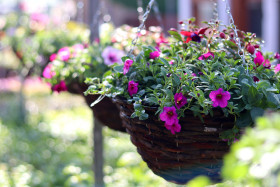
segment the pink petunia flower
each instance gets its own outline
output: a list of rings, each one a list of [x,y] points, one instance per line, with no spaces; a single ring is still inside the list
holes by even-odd
[[[151,52],[149,56],[150,59],[155,59],[159,57],[160,56],[160,52],[158,51],[153,51],[155,52]]]
[[[163,111],[160,115],[160,119],[166,123],[166,125],[172,125],[177,122],[175,121],[178,120],[178,118],[177,120],[178,116],[176,112],[176,108],[173,106],[171,107],[164,107]]]
[[[175,106],[179,109],[184,106],[187,102],[187,98],[181,93],[176,93],[174,96]]]
[[[72,46],[73,52],[72,56],[74,57],[78,56],[76,55],[80,53],[83,51],[84,47],[84,45],[82,44],[74,44],[76,45]]]
[[[254,62],[256,65],[257,66],[263,65],[262,64],[265,60],[261,52],[259,51],[256,53],[256,57],[254,58]]]
[[[60,49],[59,50],[57,54],[57,55],[60,59],[60,60],[64,61],[68,61],[69,60],[71,55],[70,48],[68,47],[64,47]]]
[[[56,73],[51,70],[52,69],[52,65],[50,62],[44,69],[42,74],[44,78],[49,79],[51,79],[55,74]]]
[[[173,123],[170,125],[169,126],[166,122],[165,125],[166,129],[170,130],[172,134],[175,134],[175,132],[180,132],[181,130],[181,125],[179,124],[179,120],[176,118],[174,122],[175,123]]]
[[[208,52],[204,54],[199,57],[198,60],[202,60],[209,59],[211,57],[213,57],[214,60],[215,55],[214,57],[214,53],[210,52]]]
[[[126,73],[128,73],[129,70],[133,63],[133,60],[129,59],[127,59],[124,64],[123,71],[124,76]]]
[[[275,67],[274,71],[276,75],[280,70],[280,64],[277,64]]]
[[[168,62],[170,63],[168,64],[173,65],[174,64],[174,60],[172,60]]]
[[[133,81],[129,81],[128,86],[128,91],[130,96],[131,96],[137,93],[138,91],[138,83],[137,83]]]
[[[275,53],[274,59],[278,59],[276,60],[280,59],[280,54],[279,53]]]
[[[117,49],[110,46],[109,46],[105,48],[102,53],[102,58],[103,56],[104,62],[105,64],[110,66],[111,65],[116,64],[114,63],[122,64],[122,60],[121,58],[125,55],[123,51]]]
[[[54,55],[53,53],[50,57],[50,60],[51,62],[55,60],[57,55],[56,54],[55,52]]]
[[[59,93],[63,91],[67,91],[67,87],[65,82],[63,81],[59,81],[61,82],[57,84],[52,87],[52,90],[55,92]]]
[[[269,61],[267,58],[263,64],[264,67],[268,69],[270,69],[271,65],[270,61]]]
[[[219,107],[224,108],[228,105],[228,101],[231,97],[230,93],[227,91],[225,91],[221,88],[219,88],[219,89],[215,91],[211,91],[210,95],[209,96],[213,103],[213,107],[221,106]]]

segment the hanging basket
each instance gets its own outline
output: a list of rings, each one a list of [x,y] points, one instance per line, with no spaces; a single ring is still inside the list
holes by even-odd
[[[116,105],[117,104],[114,104],[110,98],[106,97],[100,102],[93,107],[90,107],[91,103],[93,103],[97,98],[98,100],[99,95],[89,95],[85,96],[83,91],[86,91],[88,87],[87,85],[83,83],[74,82],[72,83],[67,85],[68,91],[69,92],[73,94],[78,94],[83,96],[87,104],[92,110],[94,114],[94,117],[100,121],[101,123],[110,128],[117,131],[126,132],[125,128],[123,127],[121,119],[119,115],[119,111]]]
[[[234,117],[225,117],[222,111],[214,111],[215,118],[208,116],[203,116],[204,124],[198,117],[194,117],[192,111],[185,112],[185,117],[180,119],[181,131],[175,135],[171,134],[164,126],[163,122],[159,121],[155,113],[157,108],[149,107],[144,108],[150,117],[146,120],[140,120],[137,118],[130,118],[131,114],[134,112],[133,105],[126,102],[126,100],[118,98],[114,98],[114,102],[118,105],[123,123],[129,134],[130,134],[132,143],[136,146],[139,153],[152,171],[166,180],[172,182],[179,184],[184,184],[193,178],[199,175],[206,175],[213,181],[220,181],[220,171],[222,164],[222,158],[229,150],[229,146],[219,138],[219,134],[224,131],[233,128],[234,124]]]

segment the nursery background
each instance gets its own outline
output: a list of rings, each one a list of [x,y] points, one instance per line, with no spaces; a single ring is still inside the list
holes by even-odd
[[[280,45],[280,0],[156,0],[147,20],[145,14],[149,0],[0,0],[0,186],[104,186],[124,187],[137,186],[178,186],[164,180],[153,173],[148,167],[136,150],[124,128],[119,126],[100,126],[100,122],[118,120],[118,116],[110,120],[110,116],[99,118],[103,109],[93,110],[89,105],[98,98],[88,99],[83,96],[84,89],[78,88],[67,81],[75,79],[84,82],[87,76],[93,76],[101,77],[109,68],[97,62],[103,62],[109,66],[113,58],[119,58],[128,53],[133,46],[133,40],[138,37],[137,28],[145,18],[145,33],[140,34],[139,40],[148,45],[158,45],[167,43],[164,39],[169,37],[168,31],[172,28],[177,29],[181,27],[180,21],[195,17],[196,23],[202,28],[205,24],[201,21],[210,21],[218,15],[218,19],[227,26],[230,22],[229,15],[226,3],[230,6],[235,23],[238,29],[248,32],[255,33],[260,40],[264,51],[279,52]],[[235,142],[224,163],[222,178],[216,186],[241,186],[245,185],[262,186],[275,186],[280,185],[280,160],[277,156],[280,152],[280,116],[276,114],[267,112],[266,117],[259,118],[254,128],[244,132],[244,137],[239,141]],[[208,177],[199,177],[189,182],[188,186],[206,186],[212,184]],[[50,62],[55,59],[54,55],[59,55],[61,59],[57,60],[58,68],[55,73],[50,71]],[[118,48],[116,56],[106,56],[103,52],[111,46]],[[62,67],[63,62],[78,62],[80,58],[85,59],[83,63],[70,66],[66,68]],[[261,169],[255,165],[259,162],[267,167]],[[91,60],[97,63],[90,65]],[[58,79],[63,78],[64,82]]]

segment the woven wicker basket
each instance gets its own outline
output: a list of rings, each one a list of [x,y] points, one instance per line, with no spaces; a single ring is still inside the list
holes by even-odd
[[[185,117],[180,119],[180,123],[182,128],[180,132],[174,135],[164,127],[164,123],[158,120],[158,118],[155,114],[157,108],[146,107],[146,111],[149,115],[149,119],[143,121],[136,118],[130,118],[130,117],[134,110],[133,105],[129,104],[125,100],[118,98],[114,98],[113,100],[119,107],[123,123],[131,137],[131,141],[137,148],[137,150],[150,169],[156,174],[164,178],[165,180],[179,184],[184,184],[193,178],[199,175],[205,175],[209,177],[214,181],[220,181],[220,171],[222,164],[222,158],[229,151],[229,146],[219,138],[219,134],[224,131],[230,129],[234,126],[234,118],[230,117],[226,118],[221,111],[215,111],[214,114],[215,118],[208,116],[203,116],[204,120],[204,124],[199,118],[195,118],[191,111],[185,113]]]
[[[106,97],[100,102],[93,107],[90,107],[91,103],[92,103],[100,96],[98,95],[91,95],[85,96],[84,93],[87,89],[88,88],[86,84],[80,84],[76,82],[67,85],[68,91],[73,94],[78,94],[83,96],[84,97],[87,104],[92,110],[94,114],[94,117],[100,121],[101,123],[110,128],[117,131],[126,132],[125,128],[123,127],[121,119],[119,115],[119,111],[117,107],[112,101],[110,98]]]

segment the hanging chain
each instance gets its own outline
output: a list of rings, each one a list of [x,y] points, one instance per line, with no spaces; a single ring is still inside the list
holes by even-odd
[[[160,25],[160,26],[164,32],[164,25],[162,17],[160,13],[159,8],[157,1],[155,1],[153,8],[154,13],[155,11],[156,18]]]
[[[141,30],[145,27],[145,21],[147,20],[148,16],[151,11],[152,8],[155,1],[156,0],[150,0],[149,4],[147,5],[146,10],[143,16],[143,20],[142,18],[141,23],[137,29],[136,38],[133,39],[131,44],[131,48],[129,52],[128,51],[128,56],[131,56],[132,52],[133,52],[138,41]]]
[[[228,0],[222,0],[225,2],[226,6],[226,12],[229,16],[229,22],[230,26],[232,29],[234,33],[234,39],[236,42],[238,49],[238,54],[242,60],[244,65],[248,66],[247,67],[247,75],[249,74],[249,70],[248,63],[246,63],[244,50],[241,46],[241,41],[239,37],[238,36],[238,31],[236,26],[234,22],[233,15],[232,17],[231,11],[230,4],[229,6]]]

